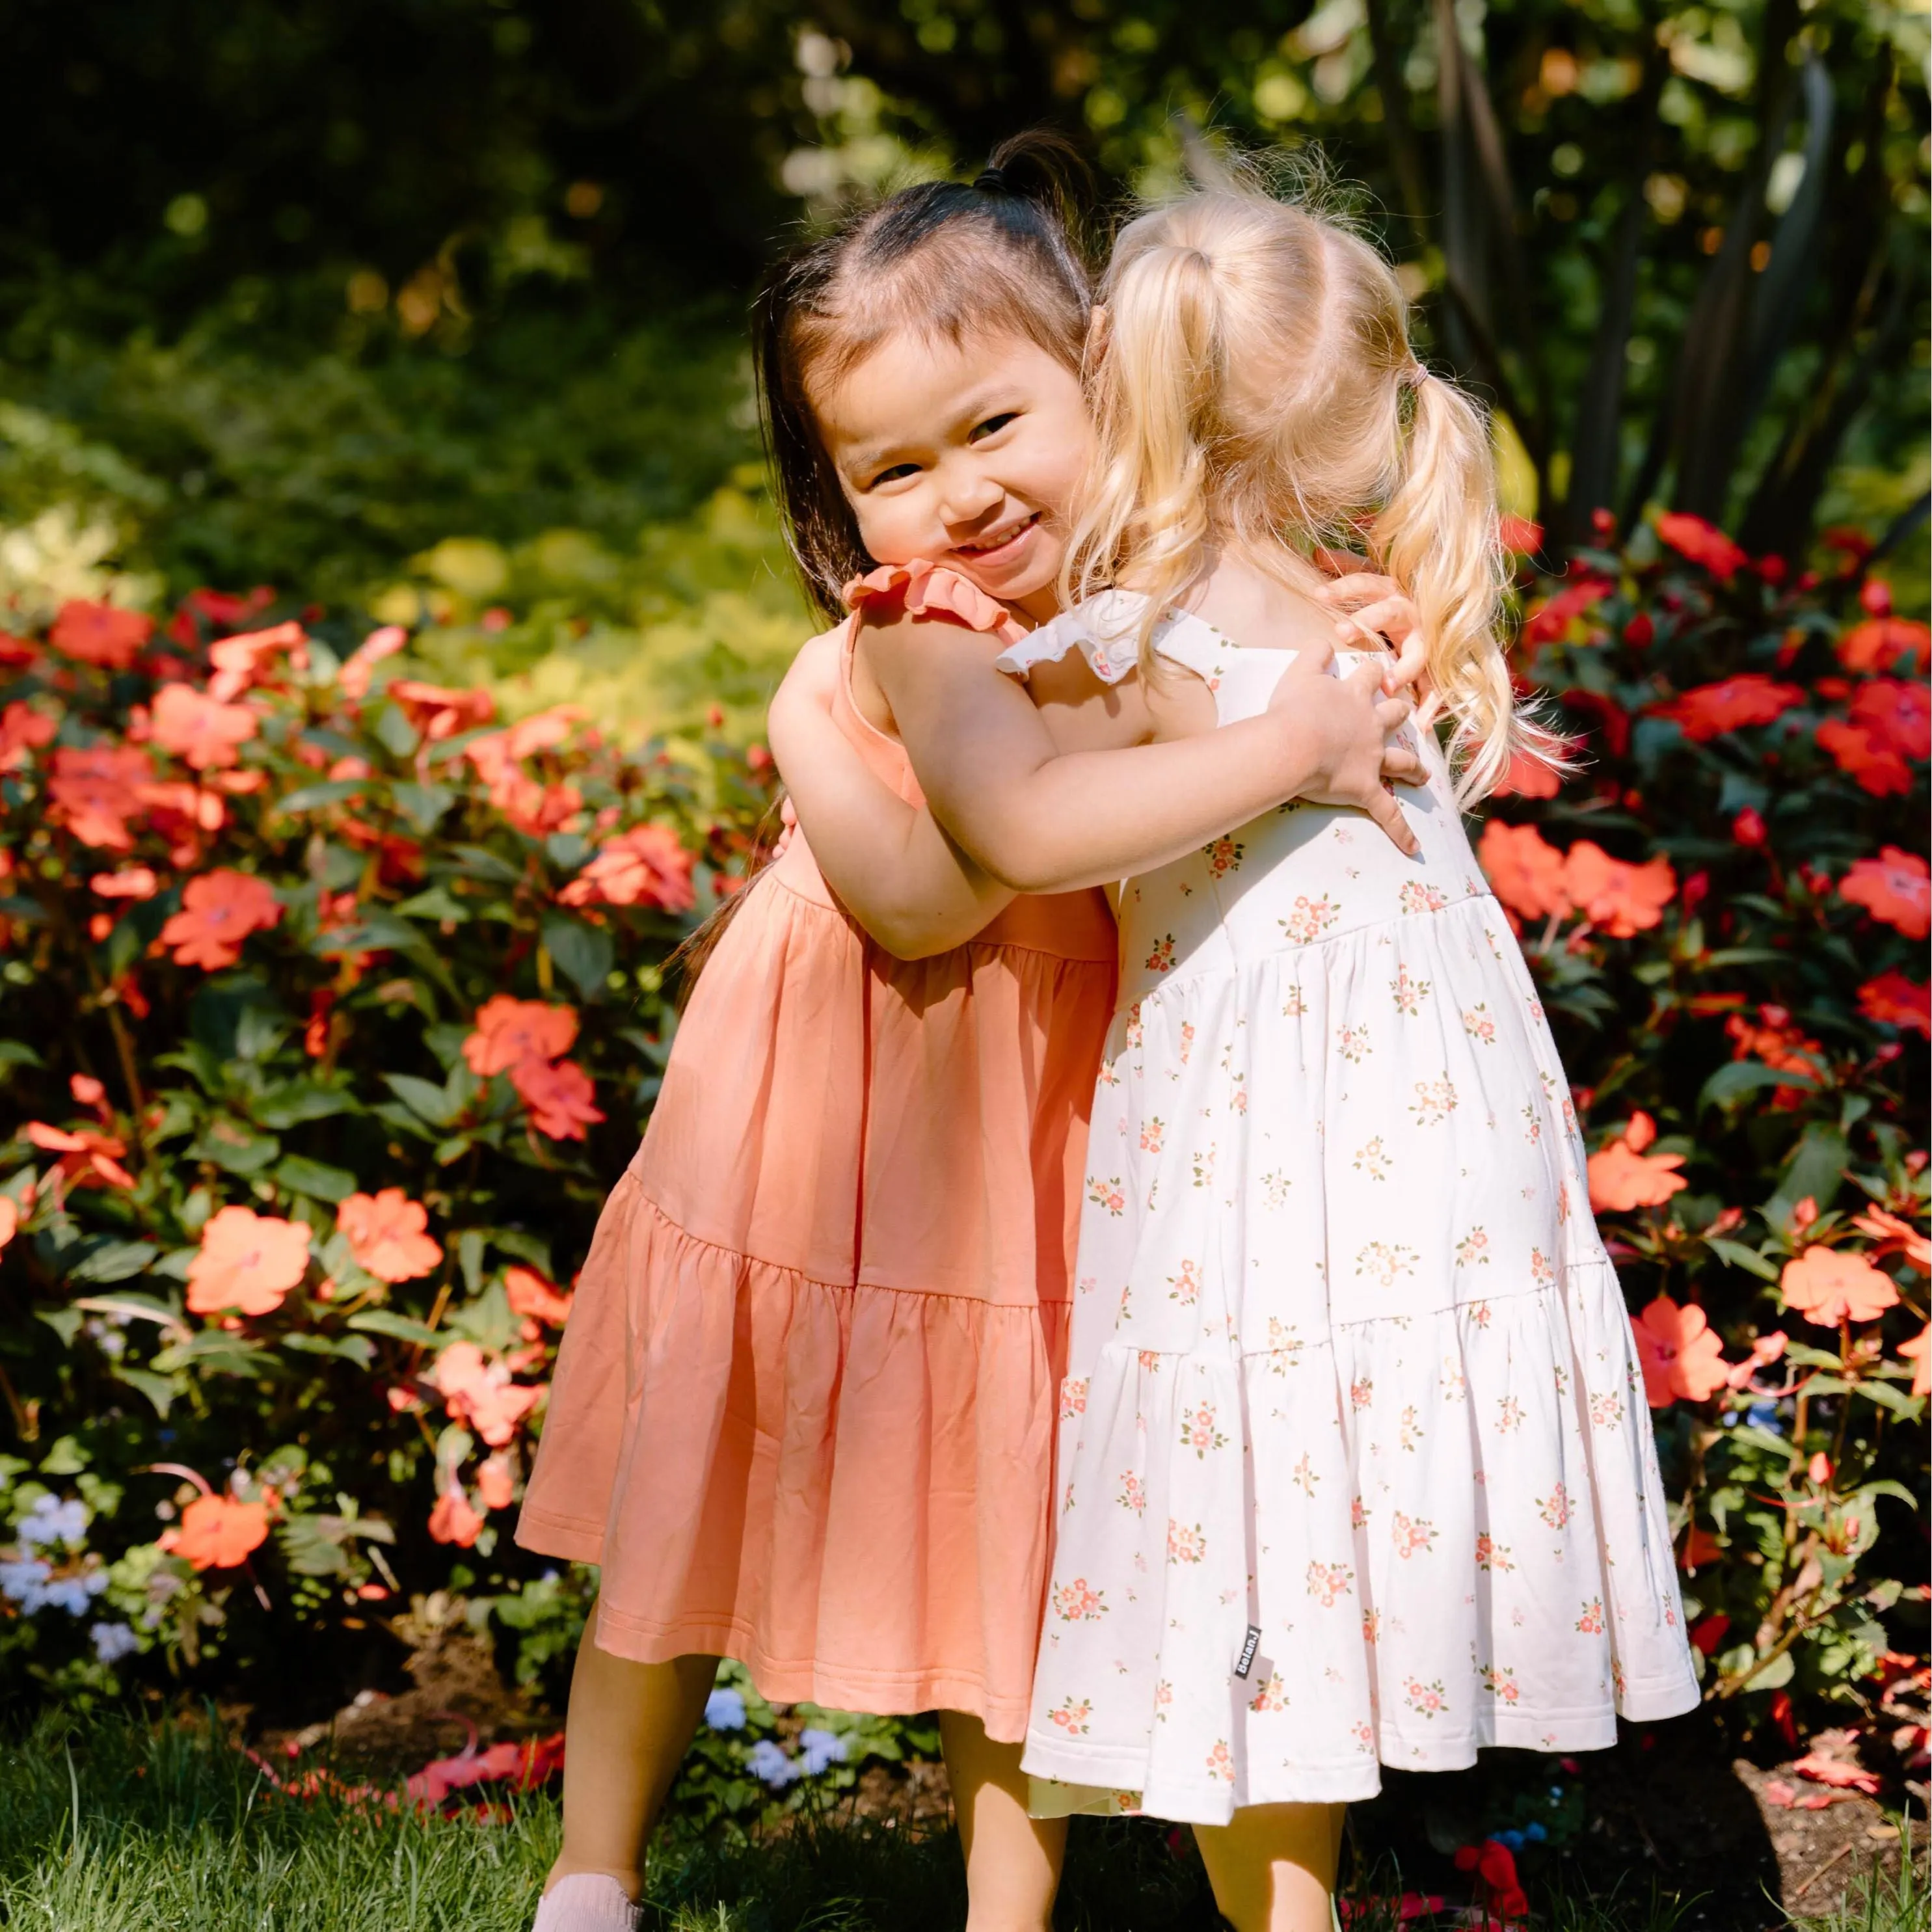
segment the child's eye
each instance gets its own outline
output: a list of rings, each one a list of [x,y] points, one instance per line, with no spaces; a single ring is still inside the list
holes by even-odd
[[[970,445],[996,433],[1017,419],[1018,411],[1008,411],[992,416],[976,425],[970,433],[968,440]]]
[[[919,466],[908,462],[896,465],[881,471],[872,477],[866,486],[868,489],[875,488],[884,484],[916,474]]]

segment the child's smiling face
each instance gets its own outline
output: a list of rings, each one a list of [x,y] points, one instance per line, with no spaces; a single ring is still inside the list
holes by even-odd
[[[812,391],[812,408],[870,556],[886,564],[923,559],[956,569],[992,595],[1042,620],[1058,608],[1054,586],[1066,546],[1064,512],[1090,449],[1092,435],[1081,384],[1073,371],[1031,340],[1005,333],[955,344],[901,329],[834,382]]]

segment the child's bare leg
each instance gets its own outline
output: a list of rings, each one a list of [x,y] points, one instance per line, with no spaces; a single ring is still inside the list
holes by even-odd
[[[598,1648],[595,1641],[598,1606],[593,1605],[574,1666],[566,1721],[562,1850],[546,1882],[546,1891],[572,1873],[608,1873],[634,1899],[643,1893],[645,1846],[694,1733],[717,1673],[716,1657],[687,1654],[662,1664],[642,1664],[619,1658]]]
[[[967,1869],[970,1908],[967,1932],[1048,1932],[1064,1851],[1067,1820],[1030,1819],[1027,1814],[1028,1778],[1020,1768],[1022,1744],[990,1741],[979,1718],[947,1711],[939,1714],[942,1744]]]
[[[1330,1908],[1346,1808],[1341,1804],[1278,1804],[1244,1808],[1223,1827],[1196,1827],[1195,1833],[1220,1912],[1238,1932],[1331,1932]]]

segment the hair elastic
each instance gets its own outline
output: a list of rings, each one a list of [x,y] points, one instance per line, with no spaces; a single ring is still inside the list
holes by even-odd
[[[1424,382],[1430,380],[1430,372],[1418,360],[1411,363],[1402,377],[1402,384],[1413,390],[1419,390]]]

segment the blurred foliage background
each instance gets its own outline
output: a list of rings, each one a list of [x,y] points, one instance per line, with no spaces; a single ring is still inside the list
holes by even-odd
[[[1883,537],[1902,605],[1922,604],[1927,406],[1928,5],[1865,0],[1078,0],[1050,8],[1019,0],[18,0],[0,16],[0,60],[21,76],[0,178],[0,592],[32,584],[130,595],[262,582],[422,626],[421,654],[449,676],[489,675],[512,712],[570,698],[648,727],[691,724],[715,701],[741,736],[807,622],[763,501],[742,342],[744,298],[770,241],[852,190],[976,164],[1002,134],[1048,121],[1082,140],[1116,199],[1179,178],[1181,114],[1244,144],[1318,141],[1421,302],[1431,355],[1469,377],[1501,408],[1512,508],[1544,520],[1555,561],[1606,507],[1628,528],[1648,501],[1699,511],[1762,549],[1802,555],[1819,527],[1850,520]]]

